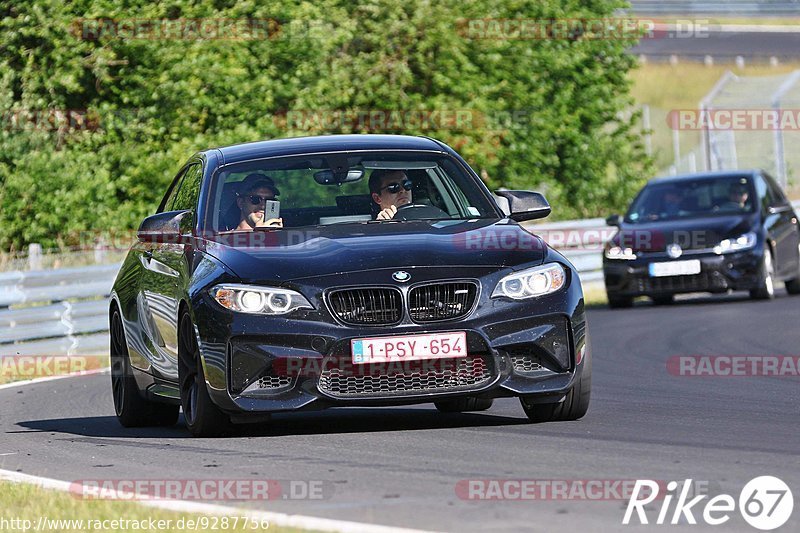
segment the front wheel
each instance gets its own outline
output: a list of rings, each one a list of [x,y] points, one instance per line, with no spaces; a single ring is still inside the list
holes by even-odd
[[[230,433],[232,426],[229,417],[216,406],[211,399],[207,388],[203,366],[201,360],[193,323],[188,313],[183,316],[180,324],[179,369],[180,397],[186,426],[194,437],[213,437],[222,436]]]
[[[559,403],[544,404],[528,402],[524,396],[519,397],[524,411],[530,421],[538,423],[553,421],[570,421],[582,418],[586,413],[590,404],[591,381],[591,357],[585,359],[583,371],[579,379],[568,393],[563,401]]]
[[[754,289],[750,290],[750,296],[754,299],[773,299],[775,295],[774,284],[774,266],[771,251],[765,248],[759,275],[759,285]]]
[[[115,307],[112,313],[110,324],[110,348],[111,378],[113,401],[117,418],[123,427],[172,426],[178,421],[178,406],[152,402],[142,397],[137,386],[130,363],[126,339],[122,320],[119,310]]]
[[[787,280],[785,283],[786,290],[788,294],[793,295],[800,294],[800,261],[798,265],[797,276],[793,279]],[[799,257],[800,255],[800,244],[798,247]]]

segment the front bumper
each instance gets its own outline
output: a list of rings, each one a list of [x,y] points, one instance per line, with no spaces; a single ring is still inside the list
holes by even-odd
[[[754,248],[750,250],[720,255],[709,253],[694,254],[688,253],[674,260],[663,253],[650,253],[629,261],[604,259],[603,265],[606,288],[609,294],[620,296],[655,296],[697,292],[723,293],[732,290],[749,290],[757,287],[760,280],[763,249]],[[657,262],[682,261],[698,258],[702,267],[700,274],[660,277],[652,277],[649,272],[649,264]]]
[[[532,395],[542,402],[560,402],[580,376],[589,357],[582,288],[574,275],[567,287],[551,295],[521,302],[491,298],[482,293],[474,311],[466,319],[423,325],[406,321],[395,326],[348,326],[338,323],[323,305],[313,311],[295,313],[292,318],[255,316],[228,312],[204,295],[194,302],[195,318],[210,396],[220,408],[235,416],[284,411],[320,409],[339,406],[404,405],[464,396],[496,397]],[[370,368],[351,364],[350,339],[454,331],[466,332],[469,357],[396,365],[389,364]]]

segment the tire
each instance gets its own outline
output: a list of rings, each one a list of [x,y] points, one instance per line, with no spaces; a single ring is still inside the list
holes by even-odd
[[[633,303],[633,297],[627,296],[623,296],[613,295],[607,292],[608,303],[609,307],[613,309],[628,308],[632,307]]]
[[[653,301],[654,305],[659,306],[670,305],[674,303],[674,295],[668,295],[664,296],[659,296],[651,297],[652,301]]]
[[[763,258],[760,270],[759,284],[757,288],[750,290],[750,297],[754,299],[759,299],[764,300],[773,299],[775,295],[774,285],[775,283],[774,264],[771,251],[766,248]]]
[[[189,314],[185,313],[180,322],[179,359],[178,364],[181,406],[183,410],[186,427],[194,437],[217,437],[230,434],[233,428],[229,417],[213,403],[208,392],[193,323]]]
[[[122,427],[170,426],[175,425],[178,419],[179,411],[178,406],[153,402],[143,398],[136,383],[130,363],[124,328],[119,310],[115,307],[112,312],[110,327],[110,352],[112,393],[116,416]]]
[[[538,423],[554,421],[570,421],[582,418],[586,413],[589,407],[591,392],[591,357],[585,361],[581,377],[569,392],[563,402],[549,404],[527,403],[525,396],[520,396],[520,402],[526,415],[531,422]]]
[[[800,263],[798,266],[798,275],[796,278],[789,280],[785,281],[785,286],[787,293],[791,295],[795,295],[800,294]],[[800,253],[800,246],[798,246],[799,250]]]
[[[434,404],[439,411],[449,413],[472,411],[482,411],[490,409],[493,404],[493,399],[488,399],[469,397],[438,401],[434,402]]]

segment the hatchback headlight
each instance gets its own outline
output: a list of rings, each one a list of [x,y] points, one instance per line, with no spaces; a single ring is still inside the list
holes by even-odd
[[[557,263],[553,263],[528,269],[508,275],[501,279],[491,297],[506,297],[514,299],[523,299],[541,296],[558,291],[566,284],[566,274],[562,266]]]
[[[721,254],[749,249],[754,247],[757,240],[757,236],[755,232],[748,232],[734,239],[726,239],[721,241],[713,250],[717,255]]]
[[[239,312],[253,314],[278,315],[286,314],[298,309],[313,309],[313,307],[303,295],[298,292],[289,289],[230,284],[216,286],[211,291],[213,297],[219,304],[228,309]]]
[[[632,248],[623,248],[618,246],[606,245],[604,253],[606,258],[613,260],[635,260],[637,257],[635,253]]]

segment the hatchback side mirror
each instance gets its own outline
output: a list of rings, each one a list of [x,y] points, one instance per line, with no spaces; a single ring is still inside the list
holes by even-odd
[[[509,190],[497,190],[496,194],[507,199],[509,202],[510,213],[509,218],[518,222],[523,221],[543,218],[548,216],[551,212],[551,207],[545,198],[541,193],[529,191]]]
[[[148,217],[143,220],[137,233],[138,239],[142,242],[170,243],[177,244],[184,243],[192,232],[193,212],[190,210],[182,210],[159,213]]]
[[[605,221],[608,226],[614,226],[618,227],[621,226],[622,220],[622,216],[618,214],[614,214],[610,216]]]

